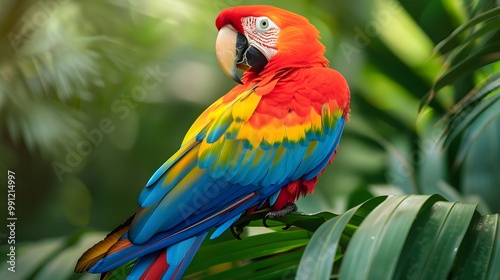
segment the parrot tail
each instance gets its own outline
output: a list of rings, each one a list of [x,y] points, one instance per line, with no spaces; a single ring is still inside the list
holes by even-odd
[[[194,256],[208,233],[203,233],[203,234],[190,238],[166,248],[149,254],[139,258],[130,272],[127,279],[176,279],[180,279],[191,262]]]
[[[74,271],[78,273],[88,271],[92,267],[100,260],[105,257],[110,248],[117,243],[124,234],[128,232],[131,223],[135,215],[134,215],[129,218],[122,224],[109,233],[105,238],[105,239],[99,242],[85,252],[80,258],[77,263]]]
[[[162,249],[147,254],[138,258],[128,276],[127,279],[180,279],[184,272],[186,270],[207,234],[206,232],[201,234],[187,239]],[[128,239],[124,240],[123,237],[128,231],[134,216],[132,216],[124,223],[116,228],[101,241],[85,252],[78,261],[75,268],[75,272],[93,271],[96,263],[110,254],[118,253],[122,247],[124,249],[131,245]],[[101,279],[106,279],[112,271],[112,270],[103,273]]]

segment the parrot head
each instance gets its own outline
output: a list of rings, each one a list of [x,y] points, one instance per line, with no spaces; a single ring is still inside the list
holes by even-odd
[[[271,6],[258,5],[254,6],[241,6],[229,8],[222,11],[216,19],[216,26],[219,31],[216,44],[217,59],[224,72],[231,78],[241,84],[243,83],[237,75],[237,68],[243,71],[243,81],[253,77],[279,69],[298,67],[323,66],[329,65],[327,60],[323,55],[326,49],[319,41],[319,32],[306,18],[291,12]]]

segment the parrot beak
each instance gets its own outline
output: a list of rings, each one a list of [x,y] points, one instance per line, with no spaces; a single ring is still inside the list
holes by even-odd
[[[236,68],[246,71],[260,72],[267,65],[268,61],[266,57],[255,47],[248,44],[247,38],[242,34],[238,32],[230,25],[226,25],[220,29],[216,42],[217,59],[224,73],[238,83],[243,84],[237,74]]]

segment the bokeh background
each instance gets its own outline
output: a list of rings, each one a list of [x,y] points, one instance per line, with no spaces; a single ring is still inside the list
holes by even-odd
[[[476,46],[492,44],[493,58],[480,65],[471,65],[437,91],[430,105],[419,111],[419,107],[436,82],[456,61],[447,59],[444,51],[433,52],[435,46],[482,8],[498,7],[495,1],[424,0],[420,1],[364,0],[309,1],[179,0],[94,0],[82,1],[60,0],[0,0],[0,182],[6,194],[7,170],[16,172],[16,238],[19,255],[30,255],[29,246],[37,246],[37,254],[25,267],[19,266],[18,278],[30,277],[60,245],[70,240],[60,238],[95,231],[109,231],[135,212],[137,195],[151,174],[176,151],[188,127],[205,108],[235,85],[219,68],[214,50],[217,31],[213,21],[223,8],[245,4],[270,4],[304,15],[319,29],[332,67],[341,72],[350,84],[352,97],[351,117],[342,139],[337,157],[321,178],[315,193],[299,201],[299,208],[306,213],[324,210],[340,213],[374,196],[384,194],[424,194],[439,193],[448,199],[478,202],[481,214],[500,212],[500,145],[499,102],[493,102],[445,143],[440,138],[446,130],[448,112],[460,110],[460,100],[489,76],[498,83],[500,64],[491,62],[498,61],[499,37],[497,32],[487,38],[479,37],[466,50],[473,51]],[[73,259],[82,251],[77,249],[55,266],[65,271],[73,269]],[[0,230],[0,244],[5,250],[7,232]],[[452,40],[451,47],[459,46],[465,35]],[[6,209],[6,199],[2,197],[1,207]],[[2,260],[0,275],[6,275]]]

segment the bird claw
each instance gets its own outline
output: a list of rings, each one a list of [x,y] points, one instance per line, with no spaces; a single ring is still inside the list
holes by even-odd
[[[262,219],[264,227],[270,227],[267,223],[268,218],[269,219],[274,219],[283,217],[293,212],[298,210],[297,206],[293,203],[287,203],[282,209],[275,211],[270,211],[264,216],[263,221]],[[237,240],[241,240],[241,234],[243,233],[244,227],[248,226],[251,222],[249,221],[238,224],[237,226],[232,226],[231,225],[230,230],[232,234]],[[284,228],[281,229],[285,230],[289,229],[292,225],[290,224],[286,224]]]
[[[298,210],[297,206],[293,203],[287,203],[281,210],[268,212],[263,219],[263,224],[266,228],[270,226],[267,224],[267,219],[271,219],[280,218],[285,216],[293,212]],[[285,228],[283,228],[284,230],[288,229],[292,226],[287,224]]]
[[[241,224],[240,224],[236,226],[231,226],[230,229],[233,236],[238,240],[242,240],[241,235],[243,233],[244,227],[246,227],[251,222],[246,222]]]
[[[282,228],[282,230],[287,230],[293,225],[289,224],[286,224],[285,227]]]
[[[230,229],[233,236],[238,240],[242,240],[240,236],[242,234],[243,230],[243,228],[237,227],[232,227],[231,225]]]

